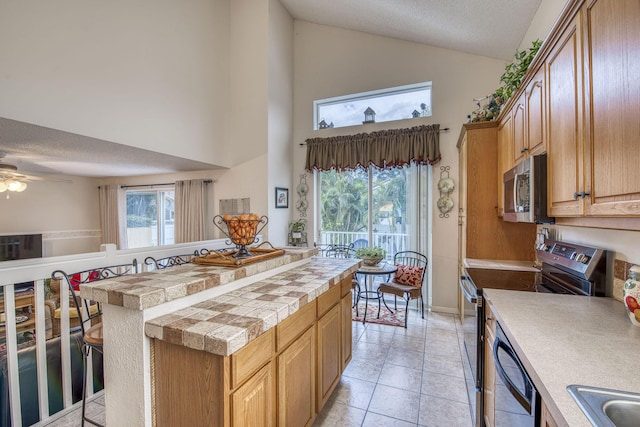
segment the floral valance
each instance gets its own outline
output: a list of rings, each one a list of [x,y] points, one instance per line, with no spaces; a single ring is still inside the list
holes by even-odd
[[[439,146],[439,124],[434,124],[402,129],[397,129],[323,138],[311,138],[306,140],[307,147],[306,170],[311,171],[315,170],[324,171],[333,169],[344,170],[373,165],[380,168],[391,167],[400,167],[410,163],[425,164],[436,164],[441,158]]]

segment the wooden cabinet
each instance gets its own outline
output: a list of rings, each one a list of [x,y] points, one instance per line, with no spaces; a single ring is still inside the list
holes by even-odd
[[[586,214],[592,216],[640,216],[640,151],[638,143],[640,139],[640,56],[638,50],[640,43],[640,3],[636,0],[590,0],[583,6],[584,38],[583,52],[584,58],[585,116],[589,124],[585,128],[585,180],[578,192],[586,194],[581,197],[585,202]]]
[[[341,341],[339,332],[341,329],[341,312],[340,305],[336,303],[323,317],[318,320],[317,327],[318,355],[317,372],[317,411],[319,412],[326,402],[339,380],[341,372]]]
[[[545,400],[541,400],[541,412],[540,427],[558,427],[557,423],[553,417],[544,401]]]
[[[275,426],[276,422],[276,416],[275,395],[276,391],[275,370],[275,364],[271,361],[261,369],[233,393],[231,399],[231,410],[232,426],[265,426],[263,427]]]
[[[575,17],[548,55],[545,65],[548,77],[548,183],[548,202],[550,215],[557,217],[582,215],[584,211],[582,201],[573,197],[582,185],[583,166],[581,160],[583,155],[582,132],[582,85],[580,65],[582,61],[580,39],[581,30],[579,17]]]
[[[311,327],[299,338],[278,356],[278,406],[280,410],[278,420],[278,425],[283,427],[290,426],[309,426],[313,423],[315,416],[315,373],[316,341],[315,328]]]
[[[498,129],[498,173],[497,180],[498,196],[497,203],[498,209],[497,213],[499,217],[502,217],[504,213],[504,184],[503,179],[504,173],[511,169],[514,165],[514,153],[513,130],[513,123],[511,114],[507,114],[500,122]]]
[[[546,152],[545,115],[545,94],[544,89],[545,83],[545,68],[541,66],[525,89],[526,107],[526,153],[528,157]]]
[[[544,126],[545,104],[544,80],[545,71],[542,66],[536,73],[526,87],[512,106],[511,111],[506,114],[511,116],[512,125],[513,157],[513,164],[517,164],[527,157],[546,152],[546,139]]]
[[[340,376],[351,358],[351,277],[347,277],[280,323],[267,331],[230,356],[221,356],[157,340],[153,340],[153,379],[155,420],[157,426],[192,425],[209,425],[237,427],[251,425],[270,426],[274,425],[299,427],[311,425],[338,383]]]
[[[548,75],[548,92],[549,198],[550,214],[558,218],[558,223],[572,224],[562,217],[640,217],[640,152],[636,143],[640,138],[640,79],[637,71],[640,67],[640,57],[637,53],[637,47],[640,43],[640,4],[633,0],[592,0],[584,2],[551,50],[545,64]],[[584,224],[616,227],[616,223],[606,222]],[[637,229],[637,223],[630,227]]]
[[[352,323],[353,325],[352,316],[353,316],[352,309],[352,298],[351,289],[349,285],[349,291],[341,300],[341,340],[342,338],[341,347],[341,371],[343,371],[351,360],[352,356]]]
[[[493,346],[495,341],[496,331],[496,322],[491,312],[489,304],[486,304],[484,308],[485,312],[485,329],[484,352],[484,385],[483,394],[484,416],[484,426],[495,426],[496,369],[493,357]]]
[[[536,224],[504,222],[498,216],[498,189],[496,185],[498,173],[498,126],[496,122],[464,124],[458,144],[460,158],[459,201],[459,224],[461,228],[459,236],[459,263],[468,258],[514,260],[535,260],[534,246],[536,230]]]
[[[514,105],[511,112],[513,127],[513,142],[514,164],[518,163],[527,156],[526,127],[525,94],[522,93]]]
[[[18,334],[34,330],[35,328],[34,292],[31,290],[29,291],[16,293],[14,299],[15,315],[17,319],[22,316],[26,316],[27,320],[20,319],[16,325],[16,333]],[[6,333],[5,325],[7,320],[4,310],[5,310],[4,297],[0,297],[0,312],[2,319],[0,329],[0,342],[5,341]]]

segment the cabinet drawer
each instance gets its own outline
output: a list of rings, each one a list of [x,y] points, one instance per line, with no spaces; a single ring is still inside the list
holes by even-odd
[[[293,340],[311,326],[313,325],[316,319],[316,302],[315,300],[307,304],[297,312],[276,326],[277,341],[277,351],[280,351],[287,347]]]
[[[349,276],[341,281],[341,297],[348,295],[351,291],[352,282],[354,278],[353,276]]]
[[[317,314],[318,318],[325,314],[328,310],[340,301],[341,293],[341,288],[340,284],[338,284],[333,286],[327,291],[318,297],[317,308]]]
[[[275,355],[275,328],[272,328],[231,356],[231,387],[235,388],[253,373],[261,367]]]

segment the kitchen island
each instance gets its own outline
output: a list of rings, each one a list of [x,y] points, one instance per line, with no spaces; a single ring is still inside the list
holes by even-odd
[[[335,350],[345,347],[342,342],[336,342],[335,325],[343,321],[347,298],[350,318],[350,287],[344,286],[358,267],[360,260],[314,258],[315,249],[287,248],[283,256],[238,267],[222,267],[191,264],[94,283],[81,287],[82,297],[103,302],[106,423],[110,425],[153,425],[160,400],[165,411],[172,411],[169,405],[176,396],[175,389],[184,390],[178,397],[185,402],[193,402],[203,392],[192,387],[192,395],[180,385],[170,386],[179,378],[190,374],[205,379],[212,375],[231,376],[232,389],[258,374],[264,374],[264,367],[284,349],[279,348],[270,353],[269,346],[300,338],[306,331],[294,327],[312,318],[314,327],[308,330],[318,331],[317,343],[324,339],[333,344],[329,367],[342,366],[346,363]],[[230,394],[226,393],[218,404],[224,408],[224,424],[228,423]],[[193,361],[221,364],[223,371],[212,374],[210,365],[197,366]],[[162,364],[174,357],[182,358],[180,364]],[[336,384],[324,384],[325,394],[330,393]],[[329,312],[328,325],[319,324],[318,315],[324,320]],[[325,326],[331,328],[335,336],[326,333]],[[326,400],[329,395],[316,397]],[[290,317],[296,321],[287,322]]]
[[[493,314],[505,333],[535,385],[551,415],[558,425],[579,426],[592,426],[566,389],[567,385],[575,384],[637,392],[640,388],[640,376],[634,374],[633,366],[636,355],[640,354],[640,328],[632,325],[626,314],[622,303],[612,298],[592,297],[485,289],[484,296]]]

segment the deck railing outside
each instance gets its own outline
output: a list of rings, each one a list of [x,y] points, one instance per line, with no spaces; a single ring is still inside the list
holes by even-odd
[[[403,233],[373,233],[373,240],[370,244],[368,241],[368,233],[364,232],[321,231],[319,245],[342,245],[347,246],[355,242],[356,247],[361,245],[368,246],[379,246],[386,250],[387,254],[387,260],[392,260],[395,253],[404,250],[408,249],[408,235]]]

